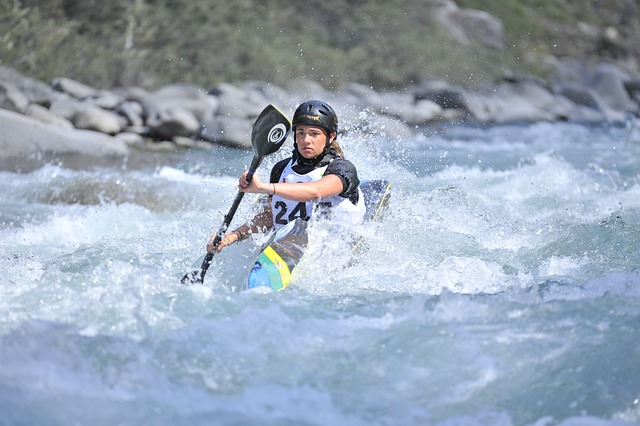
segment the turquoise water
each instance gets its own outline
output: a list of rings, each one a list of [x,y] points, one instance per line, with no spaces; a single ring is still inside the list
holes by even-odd
[[[178,278],[199,265],[207,239],[219,227],[236,194],[236,178],[252,159],[249,152],[231,149],[138,155],[109,166],[70,167],[54,163],[22,173],[0,172],[0,425],[144,424],[159,425],[601,425],[640,424],[640,123],[631,121],[623,126],[584,126],[564,123],[490,127],[440,126],[422,129],[423,136],[410,140],[392,140],[369,134],[351,134],[342,139],[346,152],[366,179],[387,178],[393,185],[393,196],[383,223],[366,225],[367,251],[350,263],[315,230],[307,255],[286,292],[238,292],[264,238],[232,246],[214,258],[204,286],[181,287]],[[246,196],[233,222],[234,226],[251,216],[255,198]],[[266,179],[269,166],[287,153],[285,149],[265,162],[257,174]]]

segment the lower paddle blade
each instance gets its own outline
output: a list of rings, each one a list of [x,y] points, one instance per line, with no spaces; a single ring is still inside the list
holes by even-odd
[[[203,284],[203,280],[201,278],[201,271],[199,270],[197,271],[193,271],[189,273],[188,273],[180,280],[181,284],[187,285],[194,284]]]

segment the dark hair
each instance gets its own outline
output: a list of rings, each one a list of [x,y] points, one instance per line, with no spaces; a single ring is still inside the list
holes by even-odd
[[[345,156],[343,151],[341,147],[337,141],[335,140],[333,140],[329,146],[329,149],[335,151],[338,156],[344,159],[345,159]]]

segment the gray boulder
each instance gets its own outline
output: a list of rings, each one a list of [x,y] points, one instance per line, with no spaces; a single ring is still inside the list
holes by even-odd
[[[356,83],[351,83],[345,86],[344,91],[353,97],[357,98],[357,102],[352,100],[349,102],[356,105],[362,110],[370,110],[382,114],[401,119],[407,123],[416,125],[423,124],[434,120],[442,112],[442,108],[434,102],[427,100],[415,100],[414,95],[407,93],[385,92],[378,92],[369,87]]]
[[[629,80],[629,76],[616,66],[611,64],[600,64],[596,69],[593,76],[589,82],[589,86],[598,93],[603,101],[614,110],[621,111],[635,111],[639,107],[632,101],[628,92],[625,87],[625,81]]]
[[[96,131],[107,134],[113,135],[119,133],[123,128],[125,124],[125,119],[117,114],[113,112],[105,110],[89,102],[83,102],[80,108],[76,109],[71,118],[71,121],[76,128]]]
[[[564,97],[555,95],[545,88],[538,84],[533,80],[524,80],[514,83],[502,83],[496,88],[491,97],[496,103],[497,110],[495,112],[496,116],[491,121],[502,123],[516,121],[530,122],[535,121],[564,120],[570,117],[575,106]]]
[[[29,158],[36,154],[41,157],[47,154],[76,154],[88,156],[109,156],[122,157],[128,155],[128,149],[124,143],[110,136],[94,131],[68,129],[45,123],[15,112],[0,109],[0,148],[0,158],[4,160]],[[7,160],[2,163],[7,164]]]
[[[633,77],[626,81],[625,81],[624,85],[631,98],[636,104],[640,106],[640,77]]]
[[[258,116],[265,106],[269,103],[269,99],[257,90],[246,90],[227,83],[222,83],[210,89],[208,93],[218,99],[219,105],[217,115],[227,117],[234,117],[244,119],[252,119]]]
[[[154,108],[146,120],[146,125],[148,126],[150,136],[159,139],[171,139],[176,136],[185,136],[189,137],[195,135],[198,131],[200,127],[200,123],[191,111],[180,107],[166,107],[164,108]]]
[[[214,97],[210,96],[201,88],[194,86],[177,84],[166,86],[152,93],[138,88],[129,89],[123,96],[130,102],[120,104],[118,111],[126,117],[132,129],[142,129],[142,125],[146,126],[150,137],[157,139],[171,140],[175,137],[191,137],[197,134],[201,123],[212,118],[218,107],[218,102]],[[138,113],[136,105],[140,105],[143,111]]]
[[[97,131],[112,135],[120,132],[126,124],[125,118],[114,112],[105,110],[95,105],[90,101],[82,101],[72,97],[67,97],[54,100],[49,110],[55,115],[71,122],[76,128],[81,129]]]
[[[465,100],[466,90],[459,86],[453,85],[447,82],[439,80],[425,82],[414,90],[414,101],[428,100],[435,103],[443,109],[461,109],[466,110],[467,106]]]
[[[555,115],[533,103],[527,92],[533,92],[532,87],[528,86],[505,84],[501,84],[490,98],[494,104],[494,115],[490,121],[498,123],[520,122],[549,121],[555,119]],[[541,90],[537,90],[541,106],[548,106],[547,100],[540,97],[545,93]]]
[[[0,81],[1,81],[14,87],[27,97],[29,102],[49,106],[53,90],[48,84],[25,76],[18,72],[12,69],[0,66]]]
[[[143,148],[146,146],[146,142],[144,138],[140,135],[136,133],[130,132],[123,132],[113,136],[118,140],[123,142],[129,146],[134,146],[139,148]]]
[[[578,107],[570,117],[571,120],[580,121],[593,122],[605,120],[619,121],[624,120],[625,114],[623,111],[617,111],[611,108],[600,96],[594,89],[586,86],[575,84],[568,84],[564,85],[559,85],[556,89],[557,93],[565,97],[575,104]]]
[[[144,126],[144,110],[142,106],[139,102],[135,101],[126,100],[119,104],[116,110],[117,113],[125,118],[127,122],[127,126],[136,128],[140,128]]]
[[[10,83],[6,83],[0,82],[0,108],[8,109],[9,110],[23,114],[29,104],[29,99],[19,90]]]
[[[414,105],[407,105],[406,109],[400,116],[403,120],[409,124],[422,125],[439,119],[442,115],[443,109],[434,102],[426,100],[415,101]]]
[[[37,104],[29,104],[24,112],[26,116],[36,119],[42,122],[66,129],[73,129],[74,127],[72,123],[65,118],[56,115],[47,108]]]
[[[378,109],[382,114],[399,119],[404,122],[414,125],[419,125],[428,123],[438,117],[442,111],[442,107],[430,100],[420,100],[414,101],[413,94],[403,93],[385,92],[380,94],[381,105],[378,105]]]
[[[54,79],[52,83],[52,88],[57,91],[65,93],[69,95],[74,98],[81,100],[95,95],[97,90],[91,87],[72,79],[64,77],[60,77]]]
[[[198,137],[202,140],[210,142],[219,143],[223,145],[251,149],[251,142],[250,137],[253,125],[253,120],[230,116],[223,117],[219,115],[201,124],[202,125]]]
[[[571,115],[575,105],[565,97],[556,95],[544,87],[531,81],[525,81],[513,86],[514,91],[527,100],[534,107],[547,112],[551,115],[551,119],[565,120]]]
[[[65,96],[60,96],[53,100],[49,108],[50,111],[55,115],[63,118],[71,122],[76,113],[81,110],[85,105],[84,103],[68,95],[63,95]]]
[[[93,104],[103,109],[110,110],[116,110],[122,102],[126,100],[121,96],[117,95],[110,91],[105,90],[101,90],[95,92],[89,99]]]
[[[581,85],[575,84],[561,84],[556,88],[556,92],[565,97],[575,104],[590,108],[596,110],[602,110],[604,107],[601,100],[595,91],[587,87]]]
[[[149,93],[145,95],[143,91],[138,91],[137,96],[131,91],[132,96],[127,99],[132,100],[136,100],[142,104],[148,115],[152,115],[155,111],[165,111],[174,109],[179,110],[185,110],[192,114],[199,122],[205,121],[213,116],[216,112],[218,108],[218,101],[215,97],[208,95],[204,89],[196,86],[179,84],[175,84],[166,86],[154,92]]]
[[[640,76],[635,76],[637,77],[631,77],[624,82],[624,86],[626,91],[628,92],[630,96],[634,97],[640,94]]]
[[[568,117],[568,121],[580,123],[599,123],[604,121],[608,118],[603,113],[595,109],[591,108],[581,105],[576,105],[574,109],[571,112]],[[620,119],[623,118],[619,116],[616,118]]]

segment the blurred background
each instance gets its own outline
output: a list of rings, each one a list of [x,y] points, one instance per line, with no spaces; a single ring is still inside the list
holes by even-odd
[[[544,78],[553,71],[558,58],[576,58],[586,62],[613,61],[633,73],[637,73],[640,44],[639,0],[455,0],[350,0],[313,0],[302,2],[282,0],[237,0],[233,1],[175,0],[0,0],[0,64],[40,80],[49,81],[56,77],[65,76],[98,88],[138,86],[150,89],[177,82],[208,86],[223,82],[259,80],[285,85],[292,79],[301,78],[316,80],[329,89],[338,88],[347,82],[354,81],[379,89],[400,89],[429,78],[437,78],[471,87],[512,73],[527,74]]]

